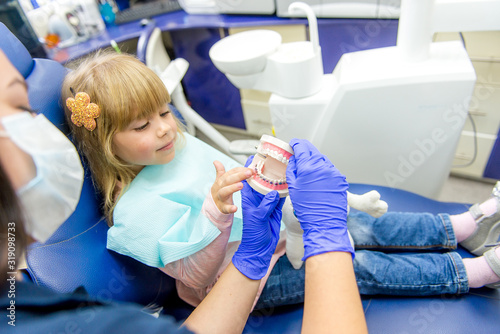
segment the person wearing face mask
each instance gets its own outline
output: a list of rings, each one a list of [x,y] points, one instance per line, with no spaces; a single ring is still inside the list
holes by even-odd
[[[31,115],[27,93],[27,86],[23,78],[10,63],[4,53],[0,51],[0,152],[0,320],[1,333],[78,332],[107,332],[134,333],[140,331],[168,333],[227,333],[242,333],[260,284],[260,279],[249,278],[266,272],[279,237],[282,201],[276,191],[262,196],[245,184],[243,192],[243,236],[241,244],[232,261],[210,293],[183,324],[177,324],[172,317],[161,315],[157,318],[143,312],[141,306],[133,304],[104,302],[92,299],[84,294],[59,294],[22,280],[16,276],[16,264],[28,243],[28,236],[44,243],[77,206],[82,183],[83,171],[74,147],[45,117]],[[353,273],[350,253],[345,253],[335,245],[325,246],[315,253],[313,260],[306,260],[312,266],[307,273],[309,289],[304,320],[306,332],[329,331],[332,320],[338,324],[347,325],[351,332],[366,333],[366,327]],[[324,270],[334,269],[347,284],[331,291],[331,298],[325,298],[325,292],[318,293],[316,286],[332,285],[321,280]],[[337,311],[347,307],[354,317],[324,315],[333,307]],[[334,228],[347,229],[345,220],[340,219]],[[331,171],[335,167],[325,164],[315,171]],[[318,271],[317,261],[326,261],[331,264]],[[330,257],[337,254],[344,259],[342,264]],[[339,191],[345,195],[344,184],[339,181]],[[299,175],[293,178],[299,180],[303,177]],[[314,306],[321,305],[319,310]]]
[[[76,150],[69,140],[49,121],[42,115],[34,115],[29,103],[27,93],[27,85],[21,74],[12,66],[4,53],[0,51],[0,67],[2,71],[0,78],[0,163],[4,169],[19,197],[26,219],[25,229],[32,237],[41,242],[45,242],[70,215],[74,210],[79,200],[84,175],[82,166]]]
[[[184,327],[180,328],[173,318],[166,316],[158,319],[142,311],[142,307],[134,304],[116,304],[94,300],[85,294],[59,294],[25,281],[17,275],[17,265],[30,240],[45,242],[71,214],[78,203],[83,181],[83,170],[76,150],[69,140],[49,121],[42,115],[34,115],[30,108],[25,80],[10,62],[4,53],[0,52],[0,143],[0,332],[20,332],[25,333],[78,330],[85,332],[136,332],[145,328],[158,329],[162,332],[191,333]],[[223,296],[237,291],[238,301],[234,303],[218,303],[219,297],[207,300],[206,306],[195,312],[189,322],[189,327],[205,323],[207,314],[218,311],[229,316],[216,324],[216,329],[241,332],[260,283],[249,279],[232,265],[222,280],[225,289],[215,289]],[[277,197],[266,201],[263,209],[270,214],[278,203]],[[267,239],[274,239],[277,243],[277,233],[267,235]],[[248,287],[243,291],[238,291],[241,287]],[[256,213],[261,211],[251,210]]]

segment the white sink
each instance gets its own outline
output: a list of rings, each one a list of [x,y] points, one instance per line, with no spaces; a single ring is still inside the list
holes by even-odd
[[[268,55],[274,53],[281,44],[281,35],[275,31],[267,30],[252,30],[235,34],[222,39],[213,45],[209,52],[209,55],[215,65],[221,72],[239,76],[248,75],[262,72],[265,68]]]

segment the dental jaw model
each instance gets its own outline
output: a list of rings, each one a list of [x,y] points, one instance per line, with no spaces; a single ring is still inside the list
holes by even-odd
[[[248,88],[270,92],[269,109],[276,136],[286,141],[296,138],[306,138],[333,162],[353,182],[387,186],[407,190],[428,197],[436,197],[449,174],[457,144],[466,119],[476,78],[474,68],[461,41],[432,42],[433,32],[482,31],[500,30],[500,21],[497,14],[500,9],[500,0],[402,0],[396,46],[344,53],[332,73],[323,74],[322,59],[316,17],[311,7],[301,2],[292,3],[289,8],[291,14],[298,12],[307,15],[310,39],[306,42],[282,43],[276,32],[263,30],[245,31],[222,39],[213,45],[209,54],[214,64],[237,88]],[[379,29],[381,20],[373,24]]]
[[[256,172],[247,182],[253,189],[262,194],[266,194],[273,190],[277,190],[281,198],[288,196],[288,185],[286,181],[286,169],[290,158],[294,153],[292,147],[284,141],[268,135],[262,135],[259,146],[252,162],[249,166]],[[289,198],[285,202],[283,209],[283,221],[286,227],[286,253],[290,262],[295,269],[299,269],[303,263],[304,248],[302,239],[303,231],[298,220],[294,215],[292,204]],[[375,217],[381,217],[387,210],[389,205],[384,201],[380,200],[380,194],[376,191],[371,191],[361,195],[358,195],[347,192],[348,209],[351,207],[357,210],[365,212]],[[349,234],[350,241],[354,248],[354,242]]]
[[[266,194],[273,190],[277,190],[281,198],[288,196],[288,185],[286,181],[286,170],[289,159],[293,154],[293,150],[289,144],[274,137],[267,135],[263,135],[260,140],[260,144],[257,148],[257,152],[249,168],[254,169],[255,173],[247,182],[253,189],[262,194]]]

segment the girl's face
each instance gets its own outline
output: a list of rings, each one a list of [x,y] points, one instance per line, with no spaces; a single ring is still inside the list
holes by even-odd
[[[175,156],[175,150],[174,145],[177,138],[177,124],[169,108],[166,105],[146,119],[137,119],[131,122],[125,130],[115,133],[113,137],[113,151],[115,155],[130,164],[136,166],[136,171],[140,171],[144,166],[151,165],[165,164],[171,162]]]

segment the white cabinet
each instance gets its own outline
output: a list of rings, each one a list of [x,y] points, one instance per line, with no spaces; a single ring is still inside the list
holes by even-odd
[[[477,152],[474,143],[474,131],[470,118],[466,120],[456,152],[454,163],[457,167],[453,168],[451,173],[474,178],[482,178],[485,167],[488,161],[499,130],[500,122],[500,32],[465,32],[463,36],[466,48],[477,75],[477,79],[473,95],[470,104],[469,113],[476,126]],[[460,40],[459,33],[439,33],[434,36],[435,41]],[[473,163],[465,167],[457,166],[466,165],[473,159],[475,153],[477,157]]]

